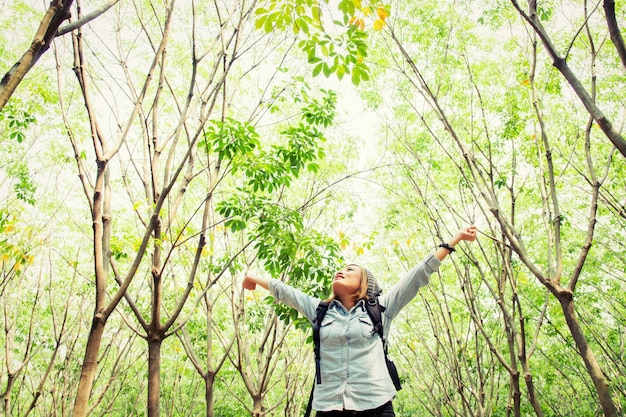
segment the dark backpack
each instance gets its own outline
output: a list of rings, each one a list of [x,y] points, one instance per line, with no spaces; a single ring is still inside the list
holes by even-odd
[[[377,297],[365,301],[366,310],[372,322],[373,326],[372,333],[378,333],[383,344],[385,358],[388,370],[395,387],[397,391],[401,390],[401,384],[395,364],[388,358],[387,351],[387,344],[384,338],[383,330],[382,317],[385,307],[380,305]],[[316,309],[316,316],[312,322],[314,347],[316,370],[316,380],[312,388],[307,409],[305,413],[305,417],[309,417],[311,410],[314,386],[321,383],[320,352],[320,327],[324,317],[329,307],[329,303],[325,301],[321,301]]]

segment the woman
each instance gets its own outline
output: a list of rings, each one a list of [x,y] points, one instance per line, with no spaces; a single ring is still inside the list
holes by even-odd
[[[347,416],[394,417],[392,402],[396,391],[387,369],[383,346],[377,333],[372,332],[373,324],[365,308],[365,300],[379,296],[379,303],[385,309],[382,315],[383,333],[386,340],[392,320],[405,305],[414,298],[420,288],[428,283],[430,276],[460,241],[474,241],[476,237],[476,226],[470,226],[461,230],[447,243],[443,243],[403,277],[388,293],[383,295],[373,275],[366,269],[355,264],[349,264],[335,274],[329,306],[320,326],[320,363],[321,383],[314,386],[313,405],[318,417]],[[321,300],[306,294],[278,280],[246,276],[242,287],[252,291],[258,285],[270,291],[275,299],[297,310],[312,322],[316,317],[316,310]]]

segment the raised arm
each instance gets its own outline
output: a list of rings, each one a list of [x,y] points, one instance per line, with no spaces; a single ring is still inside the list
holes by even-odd
[[[452,239],[438,247],[434,254],[440,261],[443,261],[450,253],[454,251],[454,247],[461,241],[468,241],[470,242],[476,240],[476,226],[469,226],[460,230]]]
[[[290,307],[294,308],[310,320],[315,317],[315,311],[319,303],[320,299],[315,297],[310,296],[297,289],[278,280],[263,278],[248,275],[243,279],[242,288],[249,290],[255,290],[257,285],[265,289],[270,291],[271,295],[278,301]]]
[[[244,289],[251,290],[255,290],[257,285],[258,285],[267,290],[269,290],[269,279],[256,277],[248,275],[247,274],[243,281],[242,285]]]
[[[409,271],[385,294],[383,294],[381,302],[387,309],[385,314],[392,319],[396,316],[398,312],[414,298],[420,288],[428,284],[430,277],[434,271],[438,269],[441,263],[450,253],[459,242],[464,241],[474,241],[476,238],[476,226],[469,226],[460,230],[452,239],[438,247],[435,251],[428,254],[425,259]]]

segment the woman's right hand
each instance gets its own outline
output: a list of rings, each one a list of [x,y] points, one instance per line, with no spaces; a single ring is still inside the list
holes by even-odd
[[[251,290],[255,290],[256,288],[257,283],[256,282],[256,278],[247,275],[244,279],[243,282],[242,286],[244,289]]]
[[[473,225],[471,225],[460,230],[457,235],[458,239],[470,242],[476,240],[477,227]]]

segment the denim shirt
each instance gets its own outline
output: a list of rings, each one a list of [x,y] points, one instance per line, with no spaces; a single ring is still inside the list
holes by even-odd
[[[372,333],[373,325],[361,299],[349,312],[338,300],[334,300],[330,305],[320,327],[320,347],[321,383],[314,386],[313,408],[318,411],[348,410],[359,411],[376,408],[395,398],[396,391],[387,370],[382,343],[377,333]],[[430,253],[422,262],[411,270],[386,293],[379,297],[380,304],[385,307],[382,317],[385,339],[388,336],[391,322],[398,312],[414,298],[420,288],[428,284],[430,275],[440,266],[440,261]],[[297,310],[311,321],[315,318],[317,306],[321,300],[306,294],[280,281],[272,279],[269,286],[271,294],[279,301]]]

